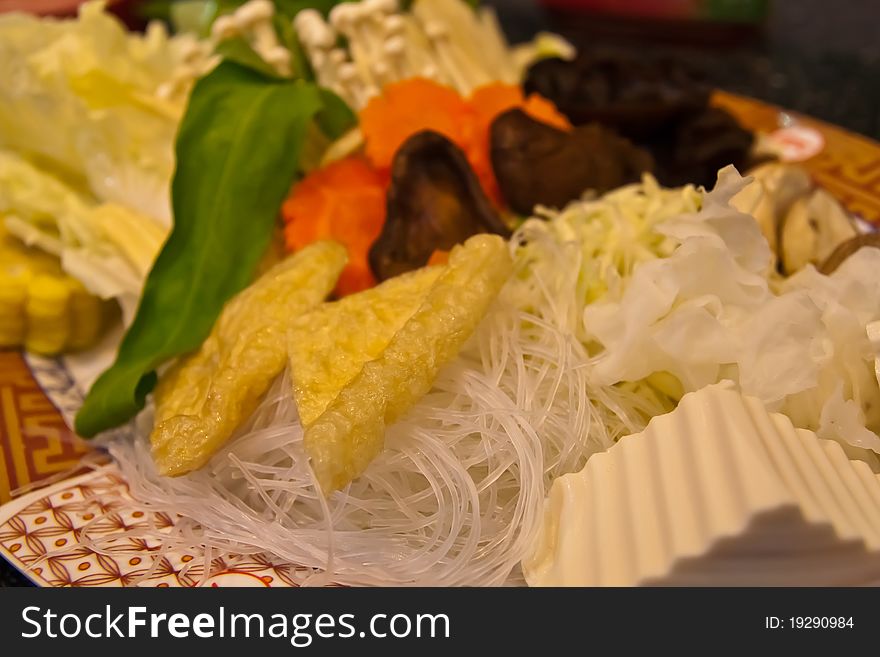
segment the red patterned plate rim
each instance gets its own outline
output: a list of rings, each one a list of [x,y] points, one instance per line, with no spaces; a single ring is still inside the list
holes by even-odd
[[[237,586],[296,587],[291,575],[297,568],[288,564],[278,564],[263,556],[211,559],[208,578],[204,576],[206,567],[197,548],[186,554],[163,552],[147,541],[135,538],[120,539],[119,545],[105,551],[96,551],[78,541],[84,527],[91,525],[96,533],[108,533],[158,525],[170,526],[175,518],[163,513],[144,511],[132,505],[126,485],[113,463],[17,498],[0,508],[0,554],[35,584],[42,587],[119,586],[182,587],[205,586]],[[104,529],[97,525],[106,520]]]

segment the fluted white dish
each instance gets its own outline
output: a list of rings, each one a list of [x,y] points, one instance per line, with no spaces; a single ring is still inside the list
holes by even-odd
[[[759,400],[741,395],[729,385],[721,383],[684,396],[676,411],[652,419],[645,431],[624,438],[608,451],[592,457],[581,472],[563,476],[554,483],[546,503],[543,527],[523,568],[528,584],[536,586],[723,585],[856,585],[880,580],[880,477],[865,463],[849,460],[838,443],[819,439],[813,432],[795,428],[785,415],[768,413]]]

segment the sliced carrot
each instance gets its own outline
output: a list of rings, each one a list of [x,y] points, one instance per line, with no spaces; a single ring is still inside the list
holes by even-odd
[[[554,103],[540,95],[532,93],[524,102],[523,107],[525,112],[537,120],[564,130],[572,130],[573,126],[565,115],[558,111]]]
[[[489,126],[496,116],[505,111],[514,107],[520,107],[523,103],[523,94],[519,87],[498,82],[486,85],[475,90],[468,100],[471,108],[476,118],[476,126],[482,130]]]
[[[386,182],[382,174],[371,167],[362,157],[349,157],[313,172],[295,186],[282,208],[282,215],[285,222],[285,242],[289,251],[296,251],[319,239],[333,239],[345,245],[349,253],[349,262],[337,283],[336,292],[340,297],[371,287],[377,284],[368,263],[369,249],[380,234],[385,218]]]
[[[544,123],[563,129],[570,130],[572,126],[566,117],[558,111],[552,102],[536,94],[531,94],[526,100],[520,87],[502,83],[493,83],[479,88],[473,92],[468,102],[476,118],[475,128],[477,132],[471,136],[477,139],[481,139],[488,134],[491,124],[498,115],[510,109],[521,108],[532,117]]]
[[[380,169],[389,168],[398,149],[409,137],[423,130],[432,130],[444,135],[459,146],[465,145],[466,137],[467,118],[469,111],[468,105],[455,90],[424,78],[414,78],[387,85],[380,96],[374,97],[360,113],[360,127],[366,142],[366,154],[374,166]]]
[[[445,265],[448,261],[450,252],[449,251],[437,249],[431,255],[427,263],[428,266],[441,265]]]

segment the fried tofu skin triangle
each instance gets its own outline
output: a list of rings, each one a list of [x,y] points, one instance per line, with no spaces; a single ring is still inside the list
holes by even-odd
[[[333,242],[317,242],[294,254],[275,266],[226,304],[212,331],[199,350],[179,361],[163,375],[155,392],[156,417],[151,439],[153,458],[160,473],[169,476],[179,476],[201,467],[230,437],[238,426],[249,417],[273,381],[285,368],[287,353],[287,327],[291,318],[299,316],[321,303],[333,289],[347,259],[345,248]]]
[[[411,314],[401,322],[398,315],[381,322],[375,343],[366,348],[357,347],[352,354],[332,341],[322,345],[329,352],[319,357],[307,354],[307,348],[293,346],[291,364],[294,380],[306,380],[324,369],[325,374],[338,364],[347,371],[336,383],[342,383],[335,395],[331,382],[322,390],[320,400],[312,401],[308,387],[321,388],[319,384],[294,384],[304,430],[304,444],[319,484],[325,495],[342,488],[361,474],[384,447],[385,428],[398,419],[429,391],[441,367],[453,359],[477,326],[510,274],[512,265],[506,240],[494,235],[476,235],[454,249],[436,280],[412,308]],[[341,339],[350,340],[362,325],[350,325]],[[335,311],[342,315],[335,323],[346,325],[346,309],[340,303]],[[295,332],[291,340],[307,340],[306,334]],[[356,372],[348,382],[340,382],[351,372]],[[386,294],[381,286],[373,292],[380,295]],[[317,416],[318,410],[328,399],[332,399]],[[356,341],[366,343],[368,338],[357,336]],[[316,358],[324,363],[320,368],[313,363]],[[407,311],[403,303],[399,310]]]
[[[291,376],[296,404],[301,424],[306,427],[314,423],[334,400],[342,389],[358,375],[365,363],[379,357],[394,336],[418,309],[428,292],[443,272],[444,267],[428,267],[394,277],[376,287],[345,297],[338,301],[325,303],[295,320],[288,334]]]

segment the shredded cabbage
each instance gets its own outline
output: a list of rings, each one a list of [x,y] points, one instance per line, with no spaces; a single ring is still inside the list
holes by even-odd
[[[641,184],[628,185],[611,192],[598,199],[589,199],[569,204],[561,213],[538,207],[536,217],[525,222],[513,240],[520,246],[520,257],[530,264],[533,270],[541,269],[544,275],[566,275],[570,269],[579,274],[577,301],[581,307],[603,296],[611,289],[617,289],[639,263],[668,255],[672,251],[673,243],[654,229],[658,224],[684,213],[694,213],[700,208],[701,196],[692,185],[677,189],[662,189],[651,175],[645,175]],[[551,239],[560,244],[571,244],[573,251],[562,261],[547,259],[541,248],[534,246],[535,240]],[[576,252],[579,265],[571,266]],[[580,335],[579,327],[571,326]]]
[[[821,437],[838,440],[848,447],[880,452],[880,389],[874,375],[873,353],[864,327],[880,317],[880,249],[862,249],[829,277],[809,267],[786,281],[773,274],[771,252],[755,221],[731,207],[728,201],[748,183],[730,166],[720,172],[717,187],[705,195],[700,212],[680,216],[655,228],[676,246],[669,256],[641,264],[623,284],[583,311],[583,332],[602,347],[594,361],[596,381],[607,385],[644,379],[658,372],[670,373],[681,385],[682,392],[694,391],[723,379],[736,380],[744,393],[760,398],[771,410],[787,413],[798,427],[816,430]],[[858,453],[874,462],[874,456]]]

